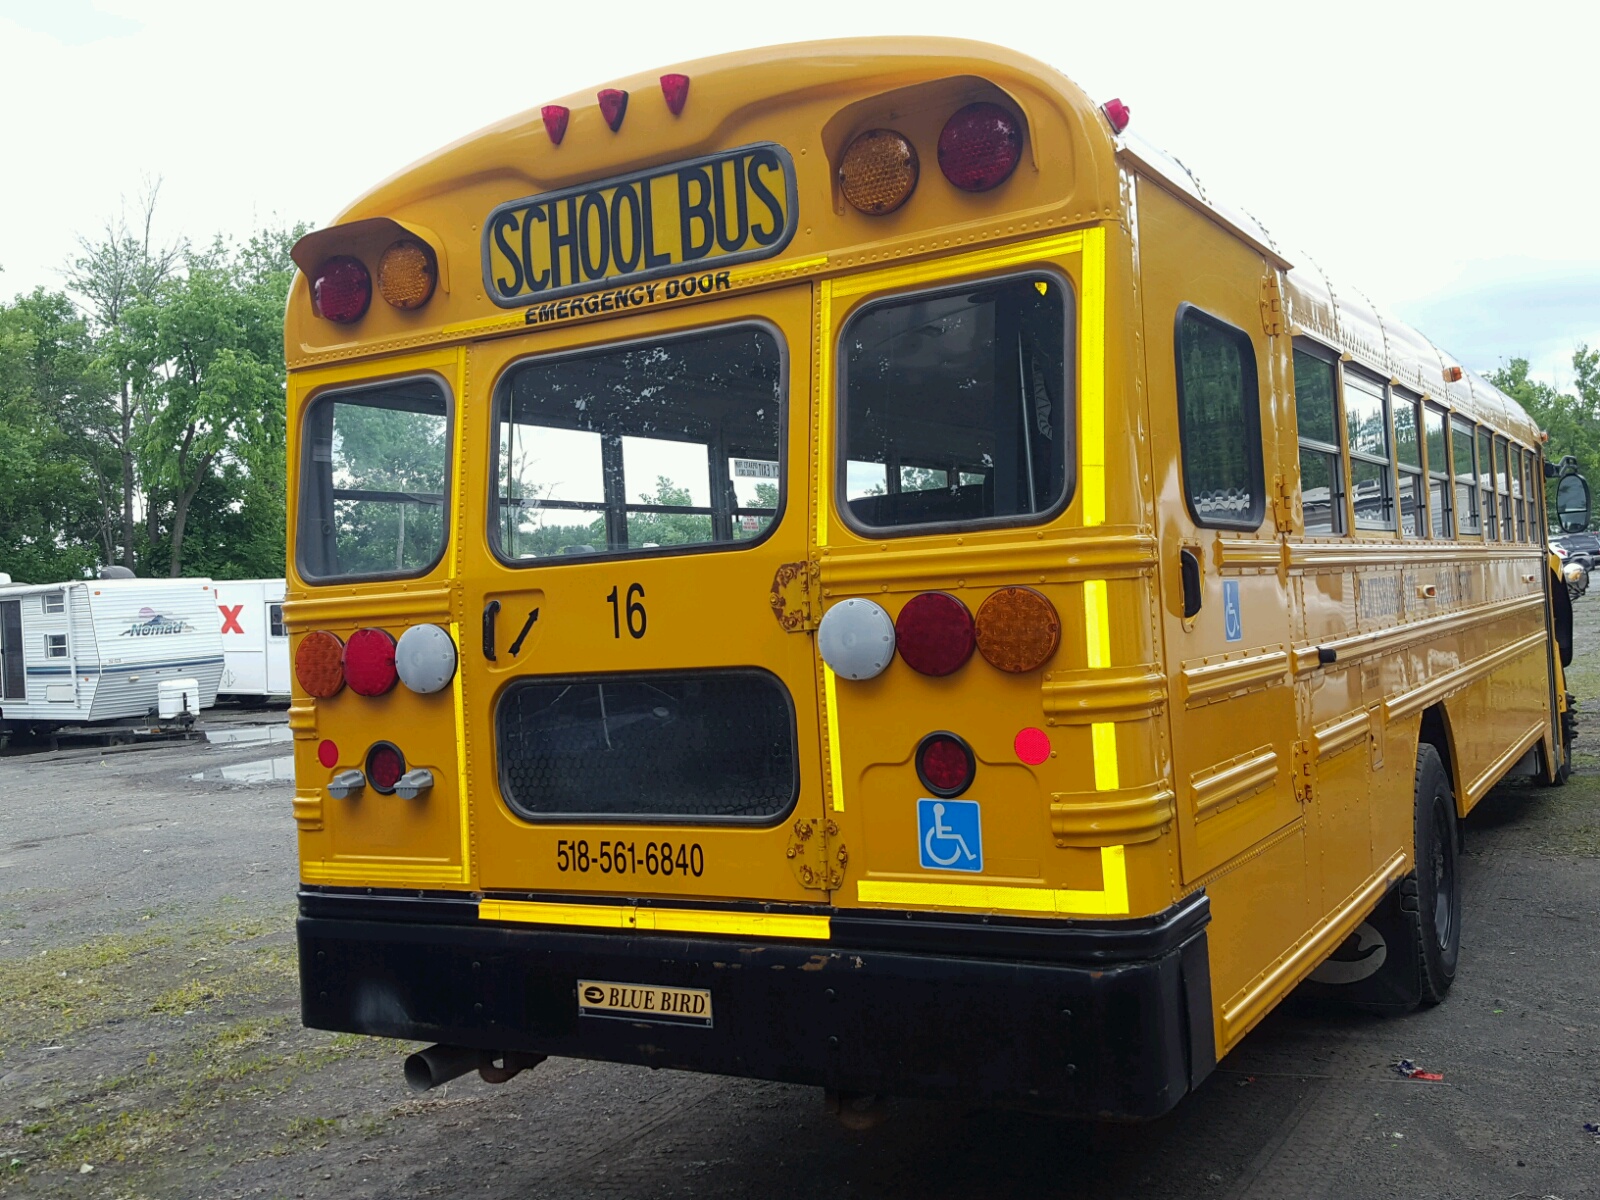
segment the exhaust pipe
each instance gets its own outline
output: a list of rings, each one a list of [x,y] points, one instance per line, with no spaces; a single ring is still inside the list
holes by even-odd
[[[420,1094],[477,1069],[484,1083],[503,1084],[524,1070],[533,1068],[544,1061],[546,1056],[522,1052],[500,1052],[453,1046],[436,1045],[407,1056],[404,1066],[404,1076],[409,1089]]]
[[[404,1076],[407,1084],[413,1092],[422,1093],[455,1079],[488,1063],[491,1057],[489,1052],[472,1048],[441,1045],[435,1045],[424,1050],[409,1055],[404,1064]]]

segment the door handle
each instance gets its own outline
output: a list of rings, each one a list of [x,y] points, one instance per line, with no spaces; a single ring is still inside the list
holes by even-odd
[[[496,618],[501,608],[499,600],[490,600],[485,605],[482,616],[482,643],[484,656],[490,662],[496,661]]]
[[[1182,614],[1185,619],[1191,619],[1200,612],[1202,605],[1202,592],[1200,563],[1197,555],[1191,549],[1183,548],[1180,552],[1180,572],[1182,591]]]

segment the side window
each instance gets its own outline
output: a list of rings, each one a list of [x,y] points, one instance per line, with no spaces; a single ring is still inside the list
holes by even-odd
[[[1191,514],[1197,525],[1254,530],[1260,526],[1264,513],[1264,492],[1260,429],[1260,403],[1254,348],[1248,334],[1185,304],[1179,311],[1177,327],[1178,402],[1184,487]]]
[[[1356,530],[1393,530],[1395,526],[1386,391],[1384,385],[1346,369],[1343,390],[1350,461],[1350,490],[1353,501]]]
[[[1524,474],[1528,520],[1528,542],[1538,544],[1541,540],[1541,530],[1542,509],[1539,460],[1531,450],[1524,452]]]
[[[1486,427],[1477,426],[1477,470],[1481,501],[1483,530],[1486,540],[1499,537],[1494,485],[1494,470],[1492,452],[1492,435]]]
[[[391,577],[421,574],[431,569],[443,554],[446,538],[449,419],[445,389],[436,378],[422,377],[323,394],[312,402],[305,419],[297,554],[303,576],[319,580],[365,576]]]
[[[1067,503],[1075,426],[1067,329],[1072,327],[1073,297],[1059,277],[1040,274],[888,299],[863,306],[845,325],[840,341],[842,420],[837,486],[841,509],[848,521],[868,531],[890,532],[950,524],[1017,524],[1041,520]]]
[[[49,633],[44,635],[45,652],[46,658],[67,658],[67,635],[63,633]]]
[[[1422,463],[1418,423],[1418,400],[1395,391],[1393,395],[1393,419],[1396,462],[1398,473],[1399,518],[1402,535],[1407,538],[1420,538],[1427,535],[1426,493],[1423,484]]]
[[[518,564],[602,553],[646,554],[671,548],[723,546],[760,539],[778,517],[784,484],[781,453],[786,388],[784,347],[770,327],[743,325],[619,345],[582,353],[531,359],[510,368],[497,389],[495,415],[497,478],[490,535],[503,559]]]
[[[1445,412],[1430,405],[1425,405],[1426,449],[1429,495],[1428,499],[1432,536],[1438,538],[1450,538],[1453,532],[1451,518],[1453,506],[1448,454]]]
[[[279,603],[271,603],[269,607],[269,637],[282,637],[286,635],[286,631],[283,618],[283,605]]]
[[[1505,438],[1496,436],[1494,445],[1496,484],[1500,499],[1501,538],[1506,541],[1514,540],[1513,498],[1511,491],[1511,478],[1508,463],[1508,444]]]
[[[57,591],[43,594],[41,598],[42,602],[42,609],[45,614],[63,614],[65,610],[64,592]]]
[[[1513,494],[1516,525],[1516,541],[1521,542],[1526,541],[1526,494],[1524,490],[1523,455],[1519,447],[1512,445],[1509,449],[1509,462],[1511,489]]]
[[[1461,534],[1480,534],[1481,530],[1477,476],[1474,453],[1474,440],[1471,423],[1453,416],[1450,421],[1451,435],[1451,447],[1456,491],[1457,531]]]
[[[1297,348],[1293,354],[1301,488],[1301,504],[1306,535],[1330,535],[1344,533],[1345,513],[1335,383],[1334,362]]]

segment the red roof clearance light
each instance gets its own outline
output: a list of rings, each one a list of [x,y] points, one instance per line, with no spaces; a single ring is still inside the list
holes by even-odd
[[[342,254],[329,259],[323,263],[312,284],[314,311],[323,318],[341,324],[353,323],[362,317],[368,309],[372,295],[372,279],[366,267],[359,259]]]
[[[1112,128],[1114,133],[1121,134],[1129,124],[1131,117],[1131,109],[1119,99],[1114,98],[1102,104],[1101,109]]]
[[[969,661],[976,644],[973,618],[964,603],[955,596],[942,592],[927,592],[913,597],[902,609],[895,622],[896,648],[906,663],[921,674],[932,676],[948,676]]]
[[[600,91],[596,96],[603,116],[608,126],[614,134],[619,130],[624,118],[628,101],[628,93],[623,90],[607,88]]]
[[[569,109],[560,105],[544,105],[541,110],[542,121],[553,144],[559,146],[564,138],[570,115]]]
[[[958,796],[970,786],[975,774],[975,757],[965,741],[953,733],[941,731],[926,735],[919,744],[914,757],[915,765],[920,781],[935,795],[942,798]]]
[[[388,632],[376,628],[362,628],[352,634],[344,649],[344,663],[346,679],[352,691],[359,695],[373,697],[384,695],[394,687],[398,678],[395,662],[395,640]]]
[[[391,794],[406,771],[405,759],[399,749],[391,743],[379,742],[369,750],[366,762],[368,783],[380,794]]]
[[[680,115],[685,105],[690,85],[690,76],[677,73],[670,73],[660,76],[660,85],[669,110],[675,116]]]
[[[939,137],[937,152],[941,170],[950,183],[964,191],[979,192],[993,189],[1010,177],[1020,160],[1023,138],[1021,124],[1011,113],[997,104],[978,102],[963,107],[949,119]]]

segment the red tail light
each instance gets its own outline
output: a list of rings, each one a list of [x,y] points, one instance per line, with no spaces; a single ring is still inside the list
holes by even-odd
[[[295,652],[295,676],[303,690],[313,698],[326,699],[335,695],[346,685],[343,663],[344,644],[336,635],[327,631],[312,631],[302,638]]]
[[[929,592],[914,597],[903,607],[895,623],[895,640],[898,651],[906,663],[920,673],[932,676],[950,675],[964,665],[973,653],[975,642],[973,617],[961,600],[947,593]]]
[[[362,696],[374,697],[385,694],[394,687],[398,677],[395,661],[395,639],[383,629],[363,628],[352,634],[344,650],[344,673],[351,690]]]
[[[390,742],[378,742],[369,750],[366,762],[367,781],[374,790],[383,794],[392,794],[396,785],[405,773],[406,765],[401,751]]]
[[[956,112],[945,125],[938,142],[938,157],[941,170],[951,183],[962,190],[977,192],[990,190],[1007,180],[1020,160],[1023,136],[1020,122],[1005,109],[996,104],[980,102],[968,105]]]
[[[325,261],[313,282],[313,305],[318,315],[336,323],[347,324],[356,321],[367,311],[372,295],[372,279],[366,267],[359,259],[342,254]]]
[[[675,116],[681,113],[685,105],[691,78],[683,74],[671,73],[660,76],[660,83],[669,111]]]
[[[975,758],[969,746],[963,739],[952,733],[941,731],[926,735],[918,745],[914,761],[919,778],[923,785],[936,796],[946,798],[958,796],[969,787],[975,775]]]

